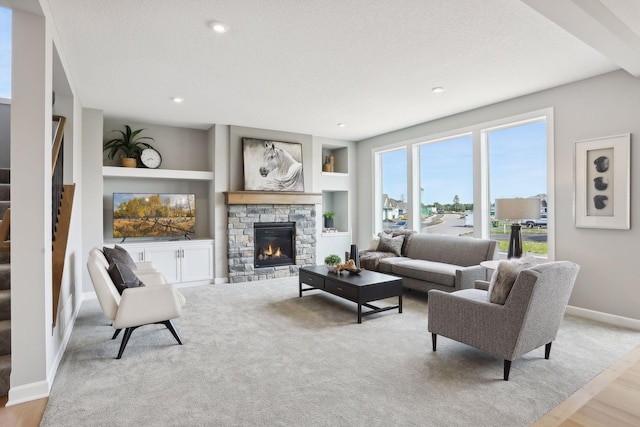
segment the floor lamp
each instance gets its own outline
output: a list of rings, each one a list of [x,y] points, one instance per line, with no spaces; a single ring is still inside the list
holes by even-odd
[[[518,222],[523,219],[536,219],[540,218],[540,200],[537,198],[504,198],[495,200],[495,208],[496,218],[502,220],[513,220],[511,227],[511,232],[508,250],[508,258],[519,258],[522,254],[521,224]]]

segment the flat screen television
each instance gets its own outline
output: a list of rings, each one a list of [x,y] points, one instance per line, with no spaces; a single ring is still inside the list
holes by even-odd
[[[143,193],[113,193],[113,237],[123,239],[133,237],[174,237],[195,235],[195,194]]]

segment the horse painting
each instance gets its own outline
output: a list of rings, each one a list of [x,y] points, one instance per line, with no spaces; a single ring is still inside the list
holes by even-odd
[[[248,139],[243,139],[245,160],[245,190],[277,191],[287,191],[300,192],[304,191],[302,156],[302,150],[300,144]],[[298,159],[294,158],[297,154]]]

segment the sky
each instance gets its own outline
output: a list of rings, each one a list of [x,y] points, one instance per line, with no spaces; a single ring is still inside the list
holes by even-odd
[[[0,7],[0,98],[11,98],[11,18],[11,10],[9,9]]]
[[[489,132],[490,198],[528,197],[546,193],[546,122],[537,122]],[[420,183],[422,190],[421,202],[429,206],[436,202],[443,204],[453,203],[454,196],[458,195],[461,203],[473,203],[473,165],[471,136],[464,136],[459,138],[422,145],[420,149]],[[407,153],[405,148],[383,154],[382,161],[383,192],[396,200],[407,199]]]

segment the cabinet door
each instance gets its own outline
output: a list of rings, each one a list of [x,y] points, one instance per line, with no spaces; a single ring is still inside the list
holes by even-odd
[[[181,262],[182,282],[209,280],[213,279],[213,246],[210,244],[202,244],[200,245],[193,245],[183,246]]]
[[[168,283],[174,284],[180,282],[180,254],[181,248],[177,245],[164,245],[160,246],[148,247],[145,250],[145,260],[153,263],[155,268],[161,272],[165,277]]]
[[[145,255],[145,248],[142,246],[120,245],[124,248],[125,248],[132,258],[134,262],[144,262],[145,260],[144,253]]]

